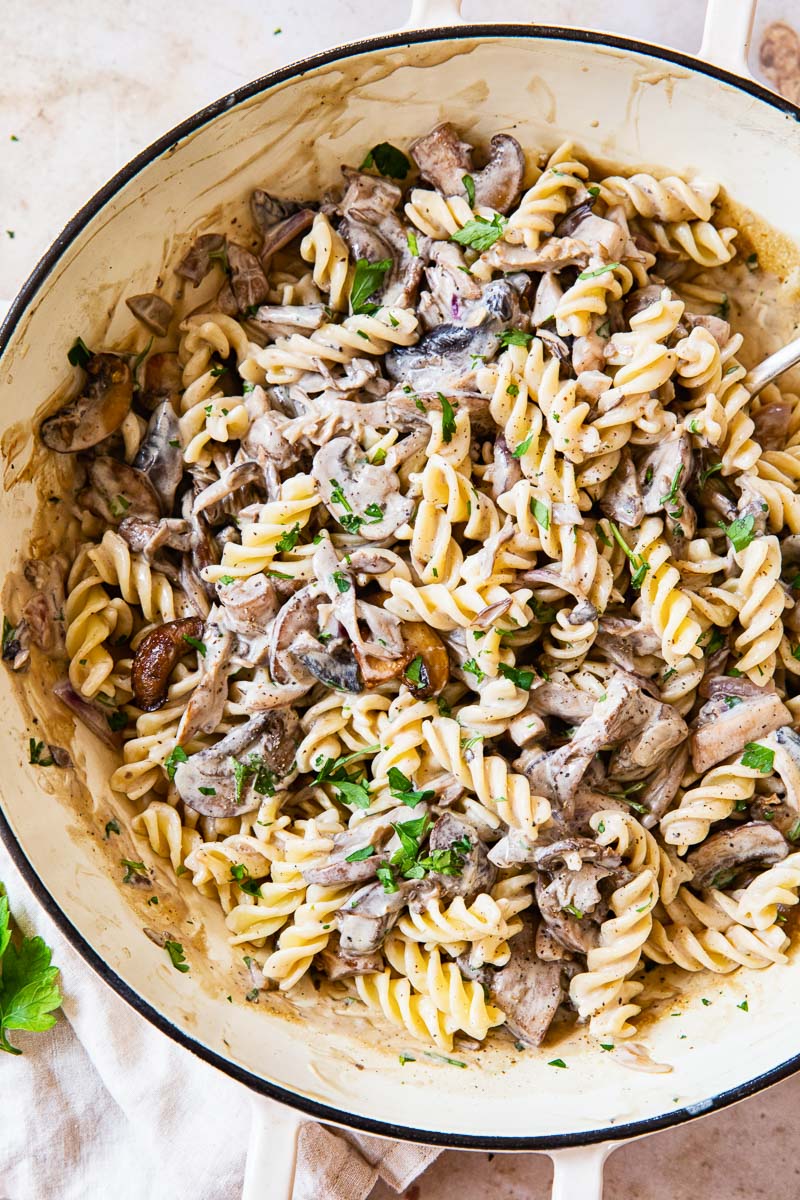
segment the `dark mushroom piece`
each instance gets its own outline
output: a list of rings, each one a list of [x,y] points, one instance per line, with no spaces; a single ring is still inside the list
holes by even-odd
[[[739,872],[754,865],[767,866],[783,860],[789,854],[789,845],[780,831],[767,822],[749,822],[735,829],[720,831],[711,835],[701,845],[686,856],[686,863],[693,871],[692,885],[699,888],[708,887],[723,888],[729,886]]]
[[[275,226],[297,212],[302,206],[299,202],[289,199],[276,197],[262,189],[254,189],[250,197],[250,208],[253,221],[262,236]]]
[[[163,400],[168,400],[177,414],[179,407],[182,385],[182,369],[176,352],[162,352],[148,357],[144,369],[144,386],[139,395],[139,401],[146,410],[153,411]]]
[[[335,933],[329,940],[325,950],[318,955],[318,961],[322,970],[329,979],[333,981],[348,977],[373,973],[382,971],[384,965],[382,956],[379,951],[365,954],[356,954],[348,953],[341,948],[339,934]]]
[[[704,704],[692,724],[689,742],[694,770],[703,774],[716,764],[742,751],[747,743],[754,742],[777,729],[792,724],[792,714],[774,691],[746,697],[738,697],[732,690]],[[726,701],[729,694],[742,701],[731,706]]]
[[[310,633],[301,633],[296,639],[292,649],[294,656],[309,673],[328,687],[343,690],[354,694],[363,691],[363,679],[350,642],[342,638],[335,638],[322,645]]]
[[[176,492],[182,480],[184,466],[178,419],[171,402],[168,398],[155,408],[150,419],[144,438],[134,459],[133,466],[146,475],[158,496],[165,514],[172,512]]]
[[[287,245],[311,226],[315,213],[311,208],[303,208],[265,230],[262,245],[260,249],[260,259],[262,267],[266,270],[272,256]]]
[[[467,904],[471,903],[477,895],[490,889],[497,878],[497,869],[489,859],[487,850],[473,825],[452,813],[445,813],[436,820],[430,831],[429,854],[439,851],[452,851],[456,861],[457,874],[445,874],[433,869],[426,878],[428,882],[436,884],[441,897],[448,900],[461,895]]]
[[[199,732],[212,733],[220,724],[228,694],[228,678],[235,669],[231,662],[235,641],[233,633],[215,622],[221,611],[215,608],[206,623],[202,635],[205,652],[198,655],[198,663],[201,673],[200,680],[189,698],[178,728],[177,741],[181,745],[187,742]]]
[[[529,919],[523,917],[523,929],[511,939],[511,958],[508,964],[497,972],[486,972],[486,981],[491,998],[506,1015],[506,1026],[515,1038],[526,1045],[539,1046],[543,1041],[560,1005],[566,996],[562,966],[559,962],[540,960],[536,951],[536,924]]]
[[[138,320],[149,330],[158,337],[166,336],[173,314],[173,307],[160,296],[155,293],[145,293],[128,298],[125,303],[134,316]]]
[[[340,937],[340,945],[343,952],[349,955],[363,955],[373,953],[379,949],[386,935],[396,922],[409,897],[417,888],[416,881],[401,880],[396,887],[398,891],[387,893],[381,882],[370,883],[353,894],[337,915]]]
[[[644,727],[631,737],[622,742],[613,752],[608,769],[609,778],[627,781],[648,777],[655,768],[659,766],[673,748],[687,741],[689,731],[686,723],[670,704],[649,700],[650,712]]]
[[[156,711],[166,700],[170,674],[179,661],[191,648],[190,638],[196,642],[202,639],[204,623],[199,617],[189,617],[162,624],[146,635],[136,650],[131,669],[131,683],[135,705],[146,712]]]
[[[206,234],[196,238],[189,250],[175,269],[175,274],[190,281],[196,288],[216,265],[223,266],[226,260],[226,237],[221,234]]]
[[[482,262],[495,269],[505,271],[560,272],[569,268],[585,269],[593,258],[593,251],[588,243],[573,237],[549,238],[536,249],[499,240],[482,256]]]
[[[620,453],[620,461],[608,482],[600,501],[600,507],[603,513],[622,526],[629,528],[637,527],[641,523],[644,513],[643,498],[636,469],[627,446]]]
[[[132,518],[148,523],[157,522],[161,515],[161,506],[158,494],[146,474],[136,468],[109,456],[97,456],[90,461],[87,470],[89,485],[78,494],[78,502],[101,518],[109,525],[115,525],[125,518]]]
[[[269,284],[259,259],[243,246],[229,240],[227,244],[228,258],[230,269],[230,285],[239,311],[245,312],[254,306],[262,304],[267,298],[269,291]]]
[[[670,752],[654,773],[648,776],[645,788],[636,793],[636,802],[648,810],[640,819],[645,828],[653,828],[671,806],[679,792],[682,779],[688,764],[689,748],[688,741]]]
[[[254,715],[244,724],[235,728],[216,744],[191,756],[177,766],[174,782],[181,799],[194,810],[206,816],[219,817],[235,817],[258,808],[264,795],[291,772],[302,733],[299,721],[294,710],[287,706]]]
[[[297,591],[281,608],[270,629],[269,669],[273,680],[280,685],[299,683],[310,687],[317,676],[299,660],[294,651],[299,637],[304,634],[315,640],[315,636],[320,630],[319,607],[325,600],[325,593],[318,584],[311,584]],[[322,644],[317,641],[317,646],[322,650]]]
[[[447,650],[441,638],[425,622],[403,622],[401,628],[403,638],[408,656],[403,668],[403,683],[416,697],[423,699],[440,695],[449,681],[450,667]]]
[[[86,727],[112,749],[119,750],[122,744],[122,733],[112,731],[109,722],[110,711],[97,703],[86,699],[74,690],[68,678],[64,678],[53,685],[53,693],[65,706],[71,710]]]
[[[40,438],[48,448],[63,453],[75,453],[92,448],[117,430],[130,410],[133,394],[133,381],[130,367],[122,356],[110,353],[93,354],[85,365],[89,382],[80,396],[43,421],[40,427]]]

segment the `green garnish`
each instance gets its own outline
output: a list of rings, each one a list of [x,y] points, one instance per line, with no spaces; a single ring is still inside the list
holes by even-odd
[[[365,860],[375,854],[374,846],[368,845],[353,852],[353,853],[346,857],[345,861],[350,862],[356,862]]]
[[[85,369],[92,356],[92,353],[80,337],[77,337],[74,342],[67,355],[68,361],[72,366],[80,367]]]
[[[475,676],[476,683],[480,683],[485,677],[485,673],[479,666],[474,658],[468,658],[463,664],[463,670]]]
[[[181,973],[185,973],[190,970],[190,966],[186,961],[183,946],[179,942],[168,939],[165,942],[164,947],[174,968]]]
[[[755,537],[754,531],[755,517],[751,514],[746,516],[737,518],[727,527],[724,522],[718,522],[736,551],[744,550]]]
[[[585,280],[597,277],[620,267],[622,263],[614,262],[592,270],[585,271],[578,275],[578,280]]]
[[[332,577],[340,593],[345,593],[350,589],[351,583],[343,571],[333,571]]]
[[[532,433],[512,451],[512,456],[518,458],[523,457],[530,447],[533,437],[533,433]]]
[[[471,208],[474,208],[475,204],[475,187],[473,177],[469,174],[465,174],[462,178],[462,183],[465,189],[468,201]]]
[[[636,590],[641,589],[646,574],[650,567],[649,563],[631,550],[614,522],[609,521],[609,526],[613,536],[625,553],[631,565],[631,585]]]
[[[183,635],[183,639],[188,645],[199,653],[203,657],[205,657],[207,652],[207,647],[202,641],[189,635]]]
[[[404,153],[388,142],[384,142],[375,146],[368,152],[359,169],[375,168],[380,174],[396,179],[405,179],[411,167],[411,163]]]
[[[430,1059],[463,1069],[467,1069],[467,1063],[449,1056],[440,1054],[434,1051],[424,1050],[423,1054]]]
[[[393,797],[400,800],[403,804],[413,808],[419,803],[431,799],[434,795],[433,790],[415,790],[412,782],[399,768],[390,767],[387,773],[391,793]]]
[[[115,818],[106,823],[105,828],[105,840],[109,840],[112,833],[120,836],[121,831],[120,827]]]
[[[128,714],[123,711],[117,710],[107,715],[107,721],[112,731],[116,732],[125,728],[128,722]]]
[[[675,502],[680,482],[680,479],[685,467],[681,464],[676,470],[672,480],[670,488],[666,495],[660,498],[660,503],[664,505]],[[682,511],[676,515],[680,516]]]
[[[507,223],[506,219],[497,212],[490,221],[480,216],[468,222],[452,236],[451,240],[480,252],[488,250],[502,235]]]
[[[558,1058],[549,1061],[547,1065],[548,1065],[562,1069],[566,1069],[567,1065],[564,1060],[560,1058]]]
[[[763,774],[769,774],[773,769],[775,752],[767,747],[755,742],[746,743],[741,760],[742,765],[758,771]]]
[[[300,525],[298,521],[290,530],[281,535],[276,544],[276,550],[279,552],[289,552],[293,550],[297,544],[300,533]],[[224,580],[231,577],[223,577]]]
[[[174,780],[175,774],[179,763],[188,761],[188,756],[185,751],[181,746],[175,746],[165,760],[164,765],[167,775],[170,780]]]
[[[37,741],[33,738],[29,738],[29,762],[33,765],[38,765],[42,767],[48,767],[55,764],[52,754],[43,759],[42,754],[45,748],[45,743],[42,741]]]
[[[413,257],[419,257],[419,250],[417,238],[415,233],[410,230],[407,234],[407,242],[409,250]]]
[[[717,462],[712,464],[706,469],[702,470],[699,474],[698,481],[701,488],[704,486],[710,476],[722,470],[722,462]]]
[[[448,399],[440,392],[437,393],[442,407],[442,438],[445,443],[450,443],[455,432],[456,426],[454,410]]]
[[[505,349],[511,346],[520,346],[525,347],[529,346],[533,339],[533,334],[519,329],[513,329],[500,332],[500,348]]]
[[[119,861],[126,869],[123,878],[123,883],[128,884],[133,884],[141,880],[150,878],[144,862],[123,858]]]
[[[353,314],[371,315],[378,311],[379,305],[369,302],[370,298],[382,284],[385,275],[392,267],[392,259],[371,263],[366,259],[359,259],[356,266],[350,293],[350,304]]]
[[[501,662],[498,665],[498,671],[504,677],[510,680],[518,687],[524,690],[530,690],[535,676],[532,670],[513,667]]]
[[[541,501],[535,498],[531,498],[530,503],[530,510],[536,521],[545,531],[549,529],[550,525],[550,510],[548,506]]]
[[[10,910],[4,887],[0,883],[0,960],[2,967],[0,978],[0,1049],[17,1056],[23,1052],[9,1042],[7,1034],[13,1030],[36,1032],[46,1031],[54,1025],[56,1020],[52,1013],[63,1001],[57,984],[58,968],[51,965],[52,952],[41,937],[23,937],[17,947],[11,943]]]

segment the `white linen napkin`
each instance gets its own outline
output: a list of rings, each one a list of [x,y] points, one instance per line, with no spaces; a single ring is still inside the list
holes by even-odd
[[[24,935],[40,934],[53,950],[53,961],[60,969],[64,1003],[56,1026],[47,1033],[13,1035],[24,1052],[20,1057],[0,1053],[0,1200],[181,1200],[189,1196],[205,1200],[232,1200],[241,1195],[251,1118],[251,1093],[163,1035],[120,999],[79,957],[35,899],[0,842],[0,879],[6,886],[12,913]],[[294,1200],[366,1200],[378,1178],[400,1192],[440,1153],[436,1148],[397,1143],[360,1135],[345,1135],[311,1122],[302,1129]]]

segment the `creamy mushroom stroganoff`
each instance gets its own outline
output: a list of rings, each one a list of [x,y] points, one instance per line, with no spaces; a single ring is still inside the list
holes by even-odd
[[[110,787],[125,796],[135,842],[222,906],[231,941],[248,957],[255,990],[315,988],[448,1053],[458,1036],[482,1042],[494,1027],[533,1047],[577,1019],[608,1049],[623,1050],[647,1004],[651,964],[722,973],[786,961],[786,914],[800,888],[800,744],[800,633],[794,600],[800,587],[800,402],[772,387],[752,400],[717,272],[737,256],[737,232],[718,218],[718,186],[703,178],[606,175],[565,143],[548,158],[500,133],[481,154],[444,123],[403,150],[384,142],[320,201],[252,193],[252,227],[198,235],[158,291],[128,298],[139,354],[76,340],[74,397],[40,422],[39,441],[73,471],[74,492],[61,496],[75,531],[73,552],[28,561],[4,628],[4,659],[18,671],[43,652],[63,669],[55,692],[76,718],[119,752]],[[761,269],[739,236],[741,272]],[[139,858],[124,863],[129,882],[148,875]],[[175,965],[186,970],[180,943],[167,941]],[[33,762],[60,752],[33,745]],[[621,1057],[647,1066],[644,1049]]]

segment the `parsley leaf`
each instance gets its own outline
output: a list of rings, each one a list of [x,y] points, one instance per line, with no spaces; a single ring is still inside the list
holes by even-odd
[[[499,214],[495,214],[491,221],[478,217],[468,222],[452,236],[451,240],[480,252],[487,250],[502,236],[507,223],[506,219]]]
[[[116,819],[112,819],[105,824],[105,840],[109,839],[112,833],[118,835],[122,832]]]
[[[525,347],[529,346],[533,338],[533,334],[519,329],[513,329],[500,332],[500,348],[505,349],[512,345]]]
[[[0,958],[2,962],[2,975],[0,979],[0,1050],[17,1055],[22,1052],[8,1041],[7,1033],[11,1030],[44,1031],[56,1024],[53,1012],[63,1002],[57,983],[58,969],[51,965],[51,951],[41,937],[23,938],[18,948],[11,945],[10,914],[7,897],[3,893],[0,897]]]
[[[33,765],[38,765],[42,767],[48,767],[55,764],[52,756],[42,757],[42,753],[46,744],[42,741],[37,741],[33,738],[29,738],[29,762]]]
[[[396,179],[405,179],[411,167],[411,163],[404,153],[388,142],[383,142],[373,147],[367,154],[359,169],[362,170],[374,167],[380,174]]]
[[[763,774],[769,774],[773,768],[775,754],[773,750],[756,742],[746,743],[741,760],[742,765],[758,771]]]
[[[613,536],[625,553],[629,560],[631,568],[631,585],[635,590],[639,590],[643,584],[646,573],[650,568],[650,564],[640,556],[632,551],[622,536],[618,528],[614,522],[609,521],[609,526]]]
[[[205,657],[208,649],[202,641],[189,635],[183,635],[183,639],[188,645],[194,649],[203,657]]]
[[[524,690],[530,690],[534,679],[534,672],[531,670],[518,668],[510,666],[504,663],[498,663],[498,671],[504,677],[510,680],[518,687]]]
[[[67,355],[68,361],[72,366],[80,367],[85,369],[92,356],[92,353],[80,337],[77,337],[74,342]]]
[[[755,537],[754,531],[755,517],[751,514],[744,517],[737,518],[727,527],[724,522],[718,522],[736,551],[740,551],[746,548]]]
[[[473,176],[469,174],[465,174],[462,178],[462,183],[465,189],[468,201],[471,208],[474,208],[475,204],[475,188]]]
[[[450,443],[455,432],[456,426],[454,410],[448,399],[441,392],[437,393],[442,407],[442,438],[445,443]]]
[[[375,851],[373,845],[368,845],[353,852],[353,853],[346,857],[345,861],[350,862],[355,862],[362,861],[374,855]]]
[[[530,503],[530,510],[537,522],[545,531],[549,529],[550,525],[550,511],[548,506],[541,501],[535,498],[531,498]]]
[[[710,476],[722,470],[722,462],[717,462],[712,464],[706,469],[700,471],[698,479],[700,489],[704,486]]]
[[[350,583],[344,572],[340,571],[333,571],[332,577],[340,593],[346,593],[350,588]]]
[[[407,232],[407,242],[410,253],[414,257],[419,257],[419,248],[416,234],[412,231]]]
[[[123,883],[128,884],[133,884],[149,878],[148,871],[144,863],[139,861],[122,858],[120,861],[125,868],[125,873],[123,877]]]
[[[463,664],[463,670],[472,674],[475,676],[476,683],[480,683],[485,677],[485,673],[479,666],[474,658],[468,658]]]
[[[373,263],[364,258],[357,261],[350,294],[350,303],[353,314],[361,314],[370,315],[377,311],[379,306],[373,303],[368,303],[370,298],[382,284],[385,275],[392,267],[392,259],[383,260]]]
[[[620,262],[614,262],[592,270],[585,271],[578,275],[578,280],[584,280],[597,277],[613,270],[621,266]]]
[[[424,668],[423,660],[421,656],[417,656],[406,667],[404,673],[404,677],[412,682],[411,683],[419,687],[423,684],[422,675]]]
[[[532,433],[512,451],[512,457],[521,458],[527,453],[533,439],[533,433]]]
[[[660,503],[663,505],[674,502],[676,499],[681,476],[683,472],[684,468],[683,464],[678,466],[671,482],[670,488],[666,495],[660,497]]]
[[[287,552],[292,551],[295,547],[299,538],[300,530],[300,525],[298,521],[289,532],[288,531],[281,535],[276,544],[276,550],[279,552]]]
[[[413,808],[419,803],[431,799],[434,795],[433,790],[415,790],[412,782],[399,768],[390,767],[387,774],[392,796],[400,800],[404,804]]]
[[[185,960],[184,950],[182,944],[174,940],[166,939],[164,947],[174,968],[181,973],[185,973],[190,970],[190,966]]]
[[[188,761],[188,756],[185,750],[180,746],[175,746],[165,760],[164,765],[167,775],[170,780],[174,780],[176,771],[179,763]]]

